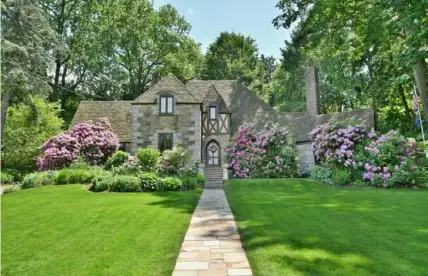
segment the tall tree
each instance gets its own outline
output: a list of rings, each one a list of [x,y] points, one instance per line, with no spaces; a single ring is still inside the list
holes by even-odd
[[[2,57],[1,61],[2,93],[1,116],[1,132],[2,138],[10,99],[17,96],[26,97],[29,93],[38,92],[44,92],[48,89],[47,82],[46,69],[52,60],[51,50],[58,46],[57,39],[48,22],[41,8],[36,0],[7,0],[1,2],[1,34],[2,44],[1,51]]]
[[[258,49],[254,39],[236,33],[222,32],[219,36],[208,48],[205,58],[204,66],[202,70],[202,78],[215,80],[222,79],[228,79],[230,80],[237,79],[241,80],[244,84],[250,87],[257,81],[264,82],[264,71],[263,64],[260,60],[258,54]]]

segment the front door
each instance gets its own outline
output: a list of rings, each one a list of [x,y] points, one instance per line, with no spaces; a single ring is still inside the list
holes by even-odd
[[[211,141],[207,146],[207,164],[211,166],[219,166],[220,164],[220,148],[218,144],[214,141]]]

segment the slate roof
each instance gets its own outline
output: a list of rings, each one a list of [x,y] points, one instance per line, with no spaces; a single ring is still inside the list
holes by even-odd
[[[209,103],[213,102],[217,102],[219,107],[219,113],[231,113],[224,100],[213,85],[211,85],[206,93],[204,98],[201,100],[203,109],[206,112],[207,107]]]
[[[174,76],[170,75],[164,78],[150,88],[132,102],[133,104],[142,103],[149,103],[151,104],[156,102],[159,92],[171,92],[175,94],[175,99],[176,103],[199,103],[199,101],[189,92],[184,84]]]
[[[118,137],[120,142],[131,142],[131,124],[132,120],[131,111],[132,106],[130,101],[82,101],[79,106],[71,123],[70,128],[79,123],[90,121],[90,120],[95,121],[100,118],[108,118],[109,121],[115,133]]]

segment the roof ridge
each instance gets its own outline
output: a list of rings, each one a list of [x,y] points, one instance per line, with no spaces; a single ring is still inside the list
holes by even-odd
[[[181,82],[175,75],[168,75],[171,76],[174,78],[175,78],[175,80],[179,82],[179,85],[180,83],[183,87],[196,102],[199,102],[193,94],[187,89],[186,85]]]

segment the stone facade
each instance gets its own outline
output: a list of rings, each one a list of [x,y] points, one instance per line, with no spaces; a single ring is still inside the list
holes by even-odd
[[[198,163],[201,161],[201,109],[199,104],[176,104],[173,115],[159,115],[159,104],[133,104],[132,109],[133,116],[132,129],[132,137],[131,154],[135,154],[139,148],[146,147],[158,148],[158,138],[160,133],[173,133],[173,147],[182,147],[188,151],[191,164]]]
[[[332,120],[342,121],[357,120],[365,123],[369,128],[373,126],[374,120],[374,112],[371,108],[330,114],[320,114],[320,101],[317,70],[314,66],[306,71],[306,90],[307,112],[279,113],[261,100],[243,84],[236,80],[192,80],[185,85],[173,76],[168,76],[152,86],[135,100],[128,102],[82,102],[79,107],[73,120],[72,126],[77,123],[104,117],[108,118],[124,149],[134,154],[142,147],[159,148],[159,133],[172,133],[172,147],[182,147],[188,151],[190,157],[189,166],[198,163],[202,170],[207,162],[207,145],[213,140],[220,147],[219,158],[213,155],[211,160],[220,160],[218,166],[227,167],[225,156],[225,149],[230,145],[240,126],[251,122],[255,123],[256,130],[261,130],[266,123],[277,123],[281,126],[287,128],[297,145],[299,164],[301,172],[309,170],[315,163],[308,134],[316,125],[326,123]],[[160,104],[162,97],[172,98],[172,112],[168,114],[160,114]],[[208,114],[214,106],[218,115],[213,119]]]

